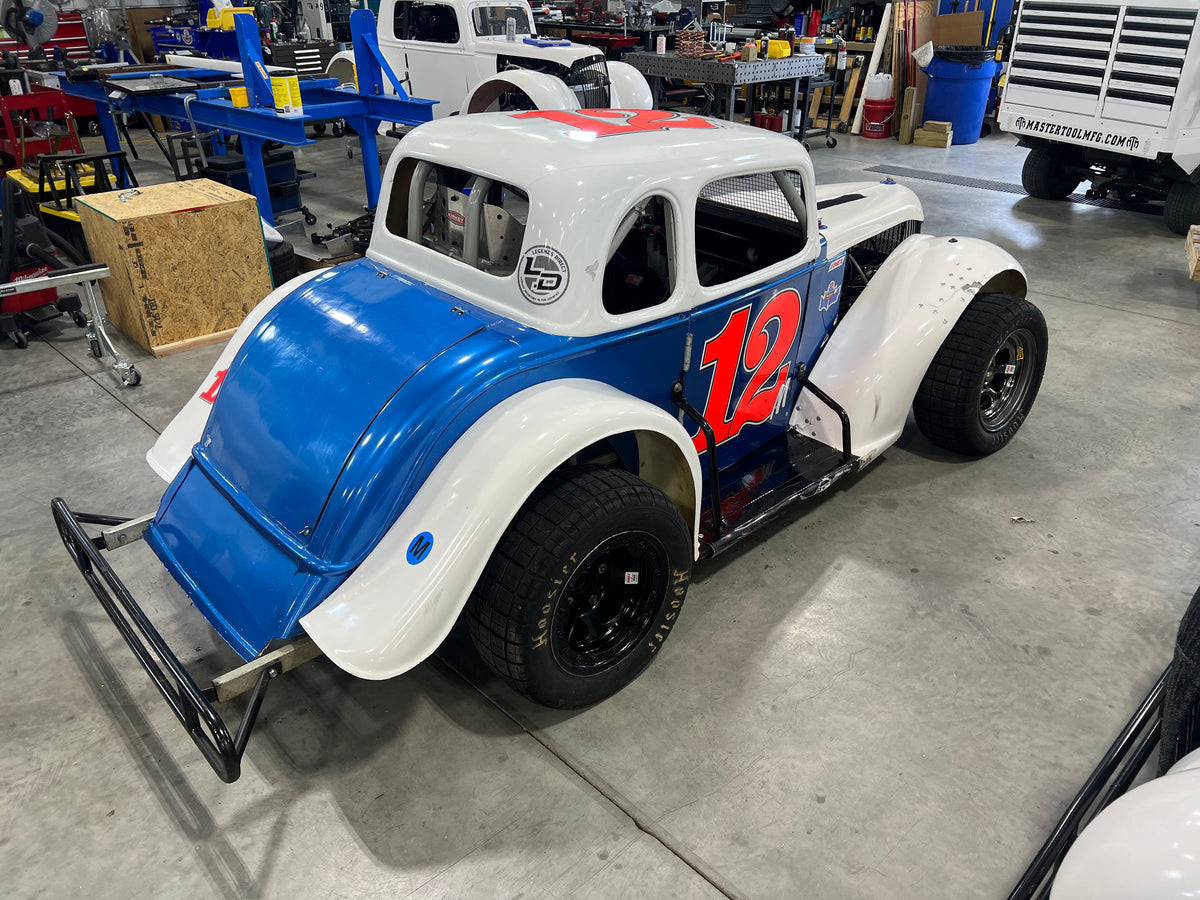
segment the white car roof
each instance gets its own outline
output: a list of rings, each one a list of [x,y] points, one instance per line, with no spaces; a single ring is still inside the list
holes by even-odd
[[[789,169],[801,171],[810,206],[815,193],[808,155],[799,142],[765,130],[719,120],[667,112],[603,110],[476,114],[451,117],[418,126],[399,143],[389,162],[368,256],[469,301],[531,326],[554,333],[579,336],[613,331],[624,324],[603,310],[600,293],[609,244],[622,218],[636,203],[653,194],[669,198],[687,223],[701,188],[715,180],[741,174]],[[407,156],[457,168],[517,187],[529,196],[529,212],[522,248],[550,247],[565,258],[571,284],[561,298],[544,306],[529,302],[521,293],[515,276],[496,276],[390,233],[386,227],[391,184],[399,161]],[[679,286],[696,284],[690,228],[678,228],[676,251]],[[675,302],[662,315],[675,311]]]

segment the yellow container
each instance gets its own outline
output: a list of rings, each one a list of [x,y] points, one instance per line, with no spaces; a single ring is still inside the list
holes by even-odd
[[[246,108],[249,106],[247,89],[244,87],[229,87],[229,93],[233,106],[240,108]]]
[[[289,111],[290,107],[290,94],[287,83],[286,78],[281,76],[275,76],[270,79],[274,102],[275,109],[277,113],[285,113]]]
[[[773,59],[791,57],[791,45],[789,41],[783,40],[769,40],[768,45],[767,59]]]
[[[302,98],[299,85],[298,76],[293,75],[286,78],[288,88],[291,111],[295,114],[302,113]]]

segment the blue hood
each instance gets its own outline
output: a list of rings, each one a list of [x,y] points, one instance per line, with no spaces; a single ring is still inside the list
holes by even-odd
[[[253,504],[303,543],[310,536],[338,477],[359,440],[388,400],[432,359],[489,324],[453,302],[455,298],[363,260],[308,282],[278,304],[248,338],[222,384],[201,443],[212,466]]]

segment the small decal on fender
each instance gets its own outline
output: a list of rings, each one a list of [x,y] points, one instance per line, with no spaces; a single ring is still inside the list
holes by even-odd
[[[829,263],[828,270],[831,272],[841,268],[845,260],[845,256],[843,255]]]
[[[831,281],[826,289],[821,296],[819,306],[819,310],[823,312],[829,310],[834,304],[840,292],[840,287],[835,281]]]
[[[415,537],[409,545],[407,549],[406,556],[407,562],[412,565],[417,565],[427,558],[433,546],[433,537],[431,533],[427,532],[422,532]]]
[[[518,283],[522,294],[529,302],[539,305],[547,305],[554,302],[563,296],[569,284],[569,269],[565,257],[557,250],[548,246],[542,245],[530,248],[523,254],[518,270]]]

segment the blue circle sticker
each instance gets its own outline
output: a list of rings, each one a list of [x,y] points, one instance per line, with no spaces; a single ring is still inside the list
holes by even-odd
[[[422,532],[414,538],[408,547],[406,557],[409,564],[416,565],[420,563],[427,557],[431,550],[433,545],[433,537],[431,533],[427,532]]]

